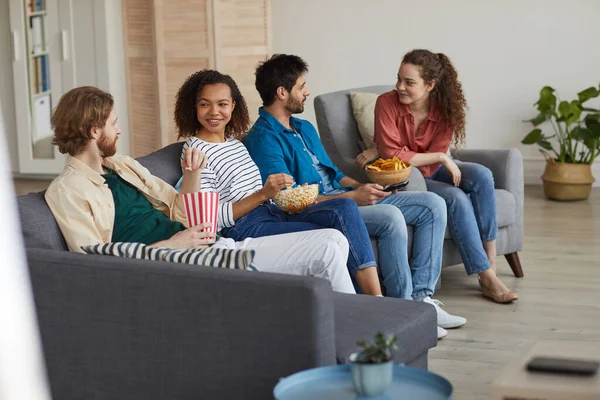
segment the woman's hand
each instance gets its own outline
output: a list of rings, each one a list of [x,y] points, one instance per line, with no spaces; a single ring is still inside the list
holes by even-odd
[[[189,171],[194,172],[202,170],[205,167],[207,160],[206,154],[196,148],[188,147],[185,152],[183,159],[181,162],[181,168],[185,171]]]
[[[294,184],[293,178],[289,175],[282,173],[274,174],[269,176],[264,186],[260,191],[267,200],[275,197],[281,190]]]
[[[367,164],[379,158],[379,154],[376,148],[372,148],[364,151],[357,156],[355,160],[356,165],[361,169],[365,168]]]
[[[448,156],[444,153],[441,157],[441,162],[442,164],[448,171],[452,176],[454,186],[458,187],[460,185],[461,179],[461,172],[459,168],[455,162]]]

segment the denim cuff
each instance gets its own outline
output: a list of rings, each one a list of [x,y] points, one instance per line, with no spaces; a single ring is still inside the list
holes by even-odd
[[[480,267],[476,267],[468,270],[467,273],[470,277],[470,275],[478,274],[487,270],[491,268],[491,265],[487,265],[487,266]]]
[[[350,271],[353,277],[354,276],[360,271],[371,267],[376,267],[377,265],[375,261],[369,261],[354,268]]]
[[[420,291],[417,293],[413,293],[412,296],[412,300],[417,301],[421,301],[426,297],[432,297],[433,295],[433,291],[426,289],[421,291]]]

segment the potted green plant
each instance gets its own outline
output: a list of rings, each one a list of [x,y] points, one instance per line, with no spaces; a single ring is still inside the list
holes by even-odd
[[[363,340],[357,342],[357,345],[363,349],[358,352],[354,353],[350,356],[352,377],[354,387],[359,394],[365,396],[377,396],[384,393],[391,383],[393,371],[393,353],[398,350],[398,346],[396,345],[397,337],[392,335],[385,335],[380,332],[375,335],[373,344]]]
[[[539,113],[537,117],[527,121],[533,124],[534,128],[522,141],[523,144],[537,144],[547,161],[544,173],[542,177],[545,195],[550,199],[559,200],[580,200],[588,198],[594,181],[591,170],[591,165],[600,154],[600,109],[583,106],[586,101],[600,96],[600,88],[591,87],[580,92],[576,100],[568,101],[560,101],[552,87],[546,86],[541,90],[539,99],[535,104]],[[554,134],[546,134],[538,127],[547,121],[553,128]]]

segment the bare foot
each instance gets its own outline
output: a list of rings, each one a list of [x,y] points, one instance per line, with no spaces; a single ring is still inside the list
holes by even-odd
[[[501,296],[507,294],[512,291],[506,287],[501,280],[497,277],[495,269],[493,267],[479,274],[480,284],[490,292],[497,296]]]

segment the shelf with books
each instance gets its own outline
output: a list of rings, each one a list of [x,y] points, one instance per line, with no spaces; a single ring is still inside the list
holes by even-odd
[[[39,57],[46,55],[50,54],[49,53],[47,50],[34,54],[30,54],[30,57],[31,59]]]
[[[49,129],[52,103],[52,94],[50,88],[50,53],[46,42],[47,34],[47,20],[48,16],[44,0],[23,0],[25,5],[26,41],[27,54],[29,55],[27,60],[28,76],[29,110],[31,117],[32,140],[34,144],[51,133]],[[34,146],[35,158],[54,158],[52,148],[41,151]]]

